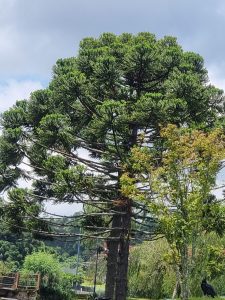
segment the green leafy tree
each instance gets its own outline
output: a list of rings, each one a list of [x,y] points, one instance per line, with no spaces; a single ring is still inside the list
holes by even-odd
[[[153,34],[147,33],[114,35],[110,33],[104,33],[98,38],[86,38],[81,41],[78,56],[71,58],[58,60],[53,69],[53,77],[48,88],[34,92],[28,101],[18,101],[13,107],[3,114],[1,122],[3,130],[0,142],[0,185],[1,191],[17,187],[19,178],[30,179],[33,183],[32,190],[24,193],[23,197],[17,192],[18,202],[11,193],[11,207],[19,205],[16,224],[11,224],[22,229],[33,225],[26,223],[32,218],[39,229],[42,224],[38,223],[37,217],[41,210],[41,202],[48,199],[69,203],[80,202],[94,206],[95,210],[92,216],[97,216],[99,226],[93,226],[95,233],[73,234],[82,238],[101,238],[107,240],[109,250],[107,262],[106,295],[117,300],[125,300],[127,291],[127,279],[128,259],[132,218],[138,220],[138,211],[145,207],[134,199],[122,196],[120,179],[123,172],[122,168],[127,161],[134,145],[154,144],[160,152],[159,129],[161,124],[174,123],[178,125],[201,124],[208,127],[213,126],[218,114],[222,112],[223,92],[208,84],[207,72],[202,58],[195,53],[183,51],[172,36],[157,40]],[[47,236],[47,227],[41,231]],[[25,220],[24,215],[30,218]]]
[[[216,129],[207,133],[198,130],[180,129],[174,125],[169,125],[160,131],[161,136],[164,140],[164,150],[159,164],[159,158],[154,151],[146,147],[134,147],[132,151],[131,161],[137,178],[130,177],[128,172],[121,177],[122,185],[122,191],[125,196],[133,198],[138,198],[148,204],[152,212],[158,219],[160,226],[160,230],[166,238],[173,252],[173,259],[174,263],[177,267],[177,275],[181,288],[181,295],[182,299],[188,299],[190,275],[191,270],[194,260],[194,256],[196,248],[196,240],[199,235],[207,229],[212,229],[215,222],[220,221],[220,231],[224,232],[224,210],[217,202],[207,201],[213,198],[210,191],[215,187],[216,181],[216,176],[220,167],[220,161],[225,157],[225,146],[224,137],[220,129]],[[206,226],[206,220],[210,224]]]
[[[64,299],[69,300],[73,298],[72,292],[71,291],[73,284],[75,280],[75,276],[67,273],[65,273],[61,270],[61,266],[57,258],[53,255],[49,253],[45,252],[34,252],[33,254],[29,255],[25,258],[23,269],[22,271],[24,276],[32,274],[40,273],[41,277],[41,284],[40,293],[41,299],[52,299],[57,300]]]

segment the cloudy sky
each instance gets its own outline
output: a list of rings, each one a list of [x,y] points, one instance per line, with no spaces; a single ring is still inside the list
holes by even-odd
[[[113,32],[117,34],[124,32],[136,33],[142,31],[148,31],[155,33],[158,38],[167,35],[177,36],[179,42],[185,50],[192,50],[202,55],[209,71],[211,81],[219,87],[225,88],[225,41],[224,37],[225,21],[225,0],[219,0],[86,0],[0,0],[0,39],[1,43],[0,52],[0,111],[4,110],[15,102],[15,100],[27,97],[31,91],[46,86],[51,78],[51,68],[57,59],[76,55],[78,49],[79,41],[86,36],[97,36],[104,32]]]
[[[76,55],[80,39],[89,36],[98,36],[103,32],[113,32],[117,34],[124,32],[136,33],[142,31],[148,31],[156,34],[158,38],[168,35],[176,36],[185,50],[192,50],[203,56],[209,72],[211,82],[218,87],[225,89],[225,41],[224,37],[225,23],[225,0],[219,0],[0,0],[0,39],[1,43],[0,52],[0,112],[4,111],[18,99],[27,98],[31,91],[47,86],[51,76],[51,68],[57,59]]]

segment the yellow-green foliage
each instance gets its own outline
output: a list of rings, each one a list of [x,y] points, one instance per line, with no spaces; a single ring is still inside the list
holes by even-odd
[[[160,135],[163,142],[160,152],[147,147],[134,147],[132,150],[128,172],[127,167],[128,163],[124,168],[124,174],[121,180],[121,191],[127,197],[144,201],[148,206],[153,215],[158,219],[160,232],[164,235],[170,245],[171,253],[171,261],[177,269],[183,271],[177,271],[177,278],[181,283],[185,282],[181,291],[185,291],[182,297],[186,298],[190,276],[190,271],[194,268],[196,248],[196,240],[201,234],[207,230],[220,230],[220,234],[225,228],[223,220],[224,209],[219,204],[214,201],[214,197],[211,192],[216,182],[216,176],[219,170],[220,162],[225,156],[225,139],[221,130],[217,129],[207,132],[185,128],[179,128],[171,124],[166,127],[161,129]],[[220,224],[219,229],[217,223],[220,219]]]
[[[161,225],[161,229],[170,243],[176,243],[185,236],[191,238],[195,230],[197,235],[201,230],[202,209],[203,209],[205,200],[209,197],[211,191],[215,184],[216,177],[221,159],[225,158],[225,141],[222,133],[219,128],[207,133],[198,130],[180,129],[173,125],[169,125],[161,130],[161,136],[164,140],[164,150],[160,158],[152,151],[146,148],[140,148],[136,147],[132,149],[131,162],[135,176],[130,178],[129,173],[124,170],[124,174],[121,179],[121,190],[124,195],[133,198],[145,201],[153,213],[159,220]],[[141,185],[146,187],[140,191]]]

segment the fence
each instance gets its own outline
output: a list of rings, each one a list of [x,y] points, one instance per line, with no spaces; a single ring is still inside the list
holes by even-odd
[[[40,274],[27,275],[23,275],[19,273],[12,273],[4,276],[0,276],[0,289],[8,289],[12,290],[21,289],[26,289],[39,290],[40,284]]]

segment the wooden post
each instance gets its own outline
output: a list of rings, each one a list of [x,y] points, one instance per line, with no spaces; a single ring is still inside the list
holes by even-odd
[[[38,273],[36,274],[37,278],[36,290],[39,290],[40,288],[40,282],[41,278],[40,273]]]
[[[14,288],[17,289],[18,288],[19,280],[19,275],[18,271],[15,275],[15,279]]]

